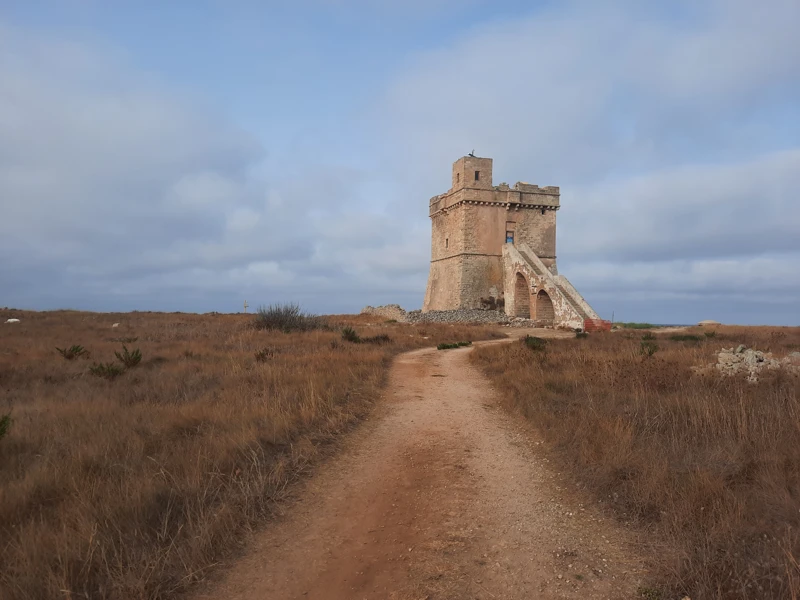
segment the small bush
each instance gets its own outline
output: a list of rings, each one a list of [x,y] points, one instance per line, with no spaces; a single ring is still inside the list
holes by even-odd
[[[256,361],[261,362],[265,362],[275,356],[276,352],[273,348],[263,348],[258,350],[254,353]]]
[[[72,345],[71,347],[63,349],[56,347],[56,350],[67,360],[72,360],[76,358],[83,357],[89,358],[89,352],[83,347],[79,345]]]
[[[115,351],[116,358],[127,368],[132,368],[136,366],[141,362],[142,358],[141,352],[138,348],[130,352],[124,344],[123,346],[123,351],[120,353]]]
[[[578,339],[585,339],[589,337],[589,334],[586,332],[580,332],[580,331],[576,333],[575,337]]]
[[[125,369],[112,362],[106,363],[94,363],[89,369],[93,375],[107,379],[112,380],[124,373]]]
[[[257,314],[254,325],[257,329],[266,330],[278,330],[286,333],[294,331],[307,331],[324,328],[325,324],[324,320],[317,316],[303,312],[298,304],[293,303],[277,304],[259,308]]]
[[[642,341],[640,348],[640,353],[647,358],[651,357],[658,351],[659,347],[655,342],[651,341]]]
[[[451,344],[447,344],[443,343],[436,346],[436,350],[451,350],[455,348],[462,348],[465,346],[471,346],[473,342],[455,342]]]
[[[11,418],[10,413],[0,416],[0,440],[7,435],[10,428],[12,422]]]
[[[343,328],[342,333],[342,339],[349,342],[354,343],[359,343],[362,341],[360,337],[357,333],[353,328],[348,326],[348,327]]]
[[[655,327],[653,324],[647,323],[637,323],[633,322],[631,323],[619,323],[623,328],[632,329],[651,329]]]
[[[117,338],[112,338],[111,341],[119,343],[128,344],[134,343],[138,341],[138,337],[121,337]]]
[[[699,342],[703,339],[699,335],[687,334],[677,334],[670,336],[670,340],[678,342]]]
[[[376,344],[377,345],[392,343],[392,339],[386,334],[379,334],[377,335],[363,338],[360,340],[364,343]]]
[[[448,343],[441,343],[437,345],[437,350],[455,349],[461,347],[471,346],[472,342],[470,341],[460,341],[462,342]]]
[[[651,341],[656,339],[656,336],[651,332],[646,332],[642,337],[641,339],[647,341]]]
[[[393,324],[399,322],[395,319],[390,319],[384,322],[388,324]]]
[[[547,343],[544,339],[534,336],[526,335],[523,341],[526,347],[532,350],[537,351],[545,351]]]
[[[711,338],[715,338],[717,334],[717,332],[715,331],[707,331],[705,332],[704,333],[705,337],[710,339]]]

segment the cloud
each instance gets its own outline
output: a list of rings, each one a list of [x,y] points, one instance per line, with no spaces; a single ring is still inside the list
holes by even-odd
[[[384,157],[385,168],[409,173],[415,196],[430,196],[449,187],[449,163],[470,151],[494,158],[495,181],[525,181],[562,187],[562,209],[559,214],[559,266],[599,309],[610,313],[612,289],[623,298],[646,297],[653,312],[666,311],[691,322],[703,297],[713,307],[720,294],[735,294],[742,284],[754,289],[760,305],[747,307],[773,319],[768,303],[787,303],[800,296],[800,284],[792,274],[800,268],[800,206],[796,201],[800,174],[800,113],[800,51],[794,24],[800,21],[800,5],[791,0],[776,0],[761,4],[714,1],[673,5],[674,12],[635,3],[563,3],[525,18],[487,24],[465,33],[451,44],[411,56],[404,70],[395,76],[377,108],[374,124],[405,161]],[[673,303],[676,290],[682,290],[684,303]]]
[[[598,3],[581,0],[529,8],[474,1],[469,15],[434,39],[421,35],[386,63],[387,70],[357,90],[375,97],[349,97],[333,87],[347,67],[305,55],[297,73],[288,60],[278,66],[294,77],[317,82],[314,97],[281,97],[282,106],[311,101],[329,111],[309,123],[298,112],[271,120],[286,143],[258,137],[205,104],[201,93],[139,70],[119,48],[0,25],[0,254],[14,258],[0,264],[0,303],[41,308],[69,307],[109,309],[238,310],[245,297],[251,305],[293,299],[318,312],[353,311],[366,304],[398,302],[412,309],[421,305],[430,256],[427,199],[450,186],[450,163],[470,151],[495,158],[495,181],[524,180],[563,188],[559,230],[559,267],[603,314],[616,310],[618,318],[686,321],[714,316],[712,308],[737,321],[792,320],[791,301],[797,298],[800,216],[795,192],[800,184],[800,46],[793,37],[800,10],[796,0],[769,0],[758,5],[739,0],[645,4],[628,0]],[[372,19],[438,19],[464,4],[446,0],[392,5],[312,0],[308,4],[364,23]],[[280,12],[251,19],[247,8],[232,12],[232,20],[252,23],[256,36],[265,17],[280,30]],[[274,90],[264,87],[247,101],[269,107]],[[350,105],[346,116],[326,100],[328,92]],[[313,22],[305,36],[322,34]]]

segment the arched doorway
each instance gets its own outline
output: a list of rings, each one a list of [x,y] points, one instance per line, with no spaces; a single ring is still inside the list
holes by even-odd
[[[519,317],[528,318],[529,320],[531,314],[530,307],[530,289],[526,279],[522,274],[517,273],[516,278],[514,300],[514,316]]]
[[[544,290],[540,290],[536,296],[535,315],[536,322],[540,322],[544,325],[553,325],[555,317],[553,304],[548,294]]]

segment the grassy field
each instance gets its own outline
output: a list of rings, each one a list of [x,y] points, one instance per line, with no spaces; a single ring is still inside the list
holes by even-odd
[[[781,356],[800,349],[800,328],[748,328],[720,327],[714,338],[697,329],[680,336],[629,331],[590,335],[584,339],[548,340],[544,345],[519,343],[479,348],[470,357],[486,371],[505,396],[508,408],[529,418],[542,433],[560,462],[594,493],[598,501],[610,504],[621,520],[638,524],[653,542],[655,579],[652,589],[641,590],[645,598],[680,598],[684,592],[694,599],[721,598],[798,598],[800,587],[800,377],[779,371],[763,375],[758,384],[748,384],[743,377],[725,378],[715,374],[695,376],[689,367],[714,362],[719,349],[743,344]]]
[[[11,411],[11,426],[0,442],[0,595],[3,599],[168,598],[186,589],[222,559],[239,551],[248,531],[268,518],[290,483],[331,447],[331,442],[365,415],[380,392],[392,356],[403,350],[499,336],[484,327],[382,323],[378,317],[325,317],[326,328],[294,333],[255,330],[253,315],[205,315],[148,313],[102,314],[71,312],[33,313],[0,309],[0,416]],[[142,355],[140,363],[122,370],[123,346]],[[341,330],[349,325],[360,339],[375,343],[356,343],[343,340]],[[69,348],[82,345],[90,354],[69,357]],[[21,318],[20,324],[2,324],[9,317]]]

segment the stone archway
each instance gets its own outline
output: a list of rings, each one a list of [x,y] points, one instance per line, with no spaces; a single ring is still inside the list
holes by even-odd
[[[554,307],[551,299],[545,290],[540,290],[536,296],[535,301],[535,320],[543,325],[548,325],[552,326],[554,324],[555,316]]]
[[[531,315],[530,304],[530,288],[528,283],[524,276],[520,273],[517,273],[515,282],[514,303],[514,316],[529,319]]]

